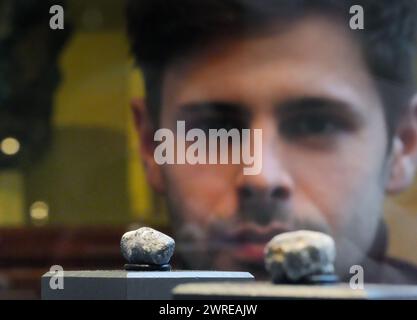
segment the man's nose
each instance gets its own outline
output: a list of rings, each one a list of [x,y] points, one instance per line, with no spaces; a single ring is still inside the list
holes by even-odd
[[[290,191],[284,186],[279,185],[273,186],[269,186],[261,187],[248,183],[239,188],[239,196],[242,201],[248,202],[261,201],[264,203],[280,202],[288,200],[290,196]]]
[[[290,174],[284,163],[285,152],[279,147],[279,143],[276,134],[269,134],[263,130],[263,137],[262,150],[258,150],[262,155],[262,168],[259,174],[255,175],[241,175],[238,185],[238,195],[241,213],[247,218],[260,224],[267,224],[276,219],[283,221],[288,218],[289,210],[289,206],[293,195],[294,185]]]

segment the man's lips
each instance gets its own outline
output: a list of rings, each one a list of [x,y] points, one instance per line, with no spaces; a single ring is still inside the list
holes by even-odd
[[[236,247],[231,254],[234,259],[242,262],[253,263],[259,263],[263,262],[264,258],[264,244],[251,244],[247,243]]]
[[[263,243],[265,244],[278,234],[291,231],[289,226],[278,222],[274,222],[268,225],[263,226],[253,223],[244,223],[239,225],[235,228],[229,231],[225,235],[225,240],[227,240],[231,243],[241,244],[244,243]]]
[[[264,247],[274,236],[291,230],[287,225],[275,222],[265,226],[263,226],[252,223],[247,223],[241,224],[227,233],[223,239],[225,246],[231,249],[230,253],[234,258],[243,262],[261,262],[264,258]]]

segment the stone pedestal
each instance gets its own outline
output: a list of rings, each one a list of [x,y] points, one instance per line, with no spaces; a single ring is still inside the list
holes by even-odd
[[[178,300],[189,299],[206,299],[247,300],[266,299],[270,300],[291,299],[342,299],[367,300],[390,299],[417,299],[417,286],[393,285],[365,284],[364,289],[351,289],[348,284],[320,285],[277,285],[267,282],[257,282],[253,283],[197,283],[183,284],[176,287],[173,291],[173,297]]]
[[[139,272],[119,270],[111,271],[65,271],[63,278],[63,289],[52,289],[59,281],[56,274],[48,272],[42,276],[42,299],[76,299],[80,300],[91,299],[110,299],[133,300],[172,299],[172,289],[178,285],[186,283],[193,283],[197,282],[201,283],[218,282],[241,282],[254,281],[254,277],[250,273],[244,272],[200,271],[173,271],[163,272],[151,271]]]

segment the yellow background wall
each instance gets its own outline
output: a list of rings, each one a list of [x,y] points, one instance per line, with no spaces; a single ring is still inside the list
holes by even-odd
[[[34,202],[41,201],[49,206],[48,217],[42,224],[86,225],[91,224],[127,224],[133,222],[159,224],[167,222],[159,201],[149,189],[146,183],[137,148],[138,143],[130,112],[130,96],[143,96],[143,86],[139,72],[133,70],[124,25],[122,1],[95,0],[87,2],[73,0],[65,10],[66,16],[73,24],[74,31],[60,58],[60,68],[62,79],[54,98],[53,133],[52,142],[45,157],[25,172],[9,171],[0,173],[0,225],[9,226],[33,223],[30,214],[30,207]]]

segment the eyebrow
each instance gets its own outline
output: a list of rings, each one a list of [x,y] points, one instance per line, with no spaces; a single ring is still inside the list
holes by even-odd
[[[180,118],[188,118],[196,116],[200,117],[203,116],[223,116],[238,117],[246,119],[250,117],[251,113],[244,105],[237,103],[226,102],[216,101],[207,101],[203,102],[188,103],[181,106],[177,116]]]
[[[363,121],[363,118],[355,106],[340,100],[323,97],[303,97],[291,99],[280,103],[276,106],[276,115],[283,116],[301,113],[328,112],[340,114],[345,114],[348,116],[353,117],[353,119],[359,121]]]

